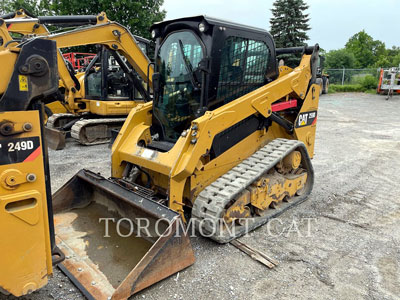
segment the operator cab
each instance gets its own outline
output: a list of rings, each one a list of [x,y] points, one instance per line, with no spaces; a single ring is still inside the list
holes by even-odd
[[[155,73],[153,77],[154,98],[153,103],[153,121],[152,132],[159,135],[158,141],[153,141],[149,147],[161,151],[167,151],[172,147],[184,130],[188,129],[192,121],[202,115],[208,110],[213,110],[250,92],[276,79],[278,75],[275,52],[275,47],[272,36],[265,30],[205,16],[197,16],[156,23],[151,27],[152,35],[156,40],[155,59]]]
[[[101,46],[96,56],[92,59],[85,72],[85,87],[86,99],[105,101],[121,101],[144,100],[149,100],[149,97],[143,83],[139,76],[127,60],[127,59],[114,50],[110,49],[105,46]],[[148,51],[149,41],[140,37],[135,37],[136,41],[143,52],[147,55]]]

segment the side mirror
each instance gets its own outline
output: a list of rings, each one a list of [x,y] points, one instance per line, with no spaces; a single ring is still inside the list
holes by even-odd
[[[198,65],[198,69],[204,72],[209,73],[210,73],[210,59],[209,57],[205,57],[201,59]]]

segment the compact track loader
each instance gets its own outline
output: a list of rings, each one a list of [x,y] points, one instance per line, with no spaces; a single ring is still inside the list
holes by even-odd
[[[197,229],[218,242],[225,243],[265,223],[268,219],[301,202],[311,193],[314,177],[311,159],[313,155],[319,95],[319,86],[315,84],[319,46],[281,49],[276,49],[271,35],[263,30],[207,17],[199,16],[158,23],[152,26],[152,33],[157,40],[154,81],[154,102],[140,105],[131,112],[112,148],[112,176],[130,181],[137,184],[150,186],[168,206],[178,212],[187,220],[189,215]],[[276,55],[297,52],[304,53],[299,66],[294,69],[277,66]]]
[[[54,207],[58,207],[57,202],[67,198],[69,203],[77,203],[78,207],[83,194],[89,193],[84,202],[96,212],[98,206],[108,202],[109,194],[117,198],[118,192],[110,193],[114,189],[124,189],[126,194],[144,197],[143,206],[155,202],[175,211],[191,226],[201,234],[221,243],[226,243],[260,226],[279,214],[305,200],[312,190],[314,175],[311,159],[313,155],[320,88],[316,83],[319,46],[281,49],[276,49],[271,35],[264,30],[202,16],[197,16],[158,23],[152,26],[152,34],[156,40],[155,72],[153,78],[154,97],[152,102],[140,104],[133,108],[118,135],[112,147],[112,178],[106,179],[87,170],[82,170],[54,195]],[[294,69],[283,66],[277,67],[276,54],[303,53],[300,65]],[[76,271],[76,260],[66,259],[62,265],[72,273]],[[73,228],[64,235],[67,241],[69,236],[78,236],[83,231]],[[176,261],[188,261],[187,256],[177,251],[173,256]],[[74,257],[84,245],[79,245],[70,255]],[[68,216],[63,216],[67,221],[59,220],[61,224],[68,223]],[[89,289],[94,287],[87,282],[84,286]],[[60,250],[68,252],[60,242]],[[139,225],[136,216],[131,222]]]
[[[59,267],[65,272],[89,299],[126,299],[132,294],[194,263],[194,255],[179,214],[149,198],[149,189],[136,189],[136,193],[131,193],[128,186],[115,185],[86,170],[82,181],[79,174],[66,185],[73,186],[74,190],[65,187],[51,196],[49,167],[43,126],[44,104],[53,101],[58,91],[57,45],[53,40],[34,38],[14,45],[0,52],[0,63],[3,67],[0,82],[0,267],[0,292],[17,296],[25,295],[44,286],[53,272],[53,266],[65,260]],[[136,235],[129,237],[130,226],[110,226],[110,236],[100,220],[113,219],[131,220],[140,218],[148,223],[142,236],[139,226],[134,227]],[[116,236],[116,231],[122,235]]]
[[[70,64],[64,63],[64,57],[59,52],[58,59],[60,82],[60,91],[59,100],[46,105],[47,123],[46,136],[50,148],[58,150],[65,147],[66,136],[71,136],[82,144],[87,145],[106,143],[110,141],[112,129],[120,129],[131,108],[135,106],[137,102],[149,101],[149,93],[143,85],[143,83],[151,82],[152,68],[146,55],[149,41],[140,37],[134,36],[124,27],[117,23],[109,21],[105,13],[94,16],[41,16],[34,18],[27,15],[22,9],[15,13],[13,18],[5,19],[5,25],[10,33],[21,35],[23,40],[38,36],[56,41],[59,49],[88,45],[97,45],[101,46],[96,56],[87,67],[85,72],[76,74]],[[87,25],[57,34],[51,34],[45,25],[64,26],[72,26]],[[21,39],[14,40],[6,34],[3,26],[1,34],[7,45],[14,43],[18,43]],[[52,109],[60,110],[60,108],[65,108],[62,112],[53,114]]]

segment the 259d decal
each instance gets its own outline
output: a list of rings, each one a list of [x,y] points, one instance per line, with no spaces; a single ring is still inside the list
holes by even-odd
[[[299,114],[298,118],[297,118],[295,126],[297,128],[312,125],[316,123],[317,117],[317,111],[309,111],[311,112],[306,112]]]

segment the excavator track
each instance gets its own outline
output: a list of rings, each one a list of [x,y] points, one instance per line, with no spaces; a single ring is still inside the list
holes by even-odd
[[[79,117],[75,115],[70,113],[57,113],[59,114],[54,114],[48,118],[46,126],[49,128],[57,128],[61,127],[59,123],[60,120],[64,119],[68,120],[68,122],[74,119],[78,118]],[[67,123],[66,121],[65,123]]]
[[[77,121],[71,128],[71,137],[78,141],[80,143],[84,145],[93,145],[106,143],[110,142],[111,138],[110,131],[115,128],[121,128],[126,119],[124,118],[109,118],[107,119],[85,119]]]
[[[196,199],[192,211],[193,224],[200,233],[220,243],[226,243],[245,234],[250,231],[266,223],[272,218],[277,216],[292,207],[304,201],[311,192],[313,186],[314,176],[313,168],[308,153],[304,144],[297,140],[289,140],[280,138],[274,140],[256,152],[251,156],[219,178],[203,190]],[[300,151],[302,158],[301,164],[303,169],[307,171],[307,180],[303,189],[300,194],[291,198],[286,202],[282,201],[277,208],[265,210],[262,216],[254,216],[247,218],[246,226],[237,224],[232,228],[227,229],[221,222],[227,209],[235,202],[235,198],[253,183],[264,175],[278,164],[284,158],[294,150]]]

